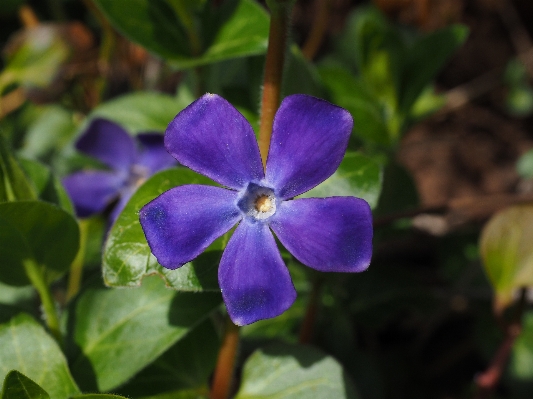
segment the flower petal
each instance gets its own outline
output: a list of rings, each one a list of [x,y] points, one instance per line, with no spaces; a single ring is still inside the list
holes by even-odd
[[[296,293],[289,273],[282,259],[273,236],[265,223],[255,222],[244,219],[236,229],[223,254],[219,268],[219,282],[226,307],[233,322],[238,325],[246,325],[262,319],[271,318],[279,315],[289,308],[296,298]]]
[[[111,168],[119,170],[127,170],[134,162],[137,154],[135,144],[132,138],[122,127],[110,121],[103,119],[94,119],[80,138],[76,141],[76,147],[79,151],[84,153],[99,160]]]
[[[306,95],[292,95],[285,98],[275,116],[272,136],[266,168],[266,179],[276,190],[276,194],[282,199],[291,198],[309,190],[317,185],[333,174],[340,164],[345,153],[353,125],[353,119],[348,111],[322,100]]]
[[[87,217],[93,214],[101,212],[115,199],[117,198],[121,189],[126,183],[126,176],[121,173],[102,171],[82,171],[69,175],[63,179],[63,184],[75,207],[76,213],[79,217]]]
[[[225,186],[237,189],[245,188],[250,181],[258,181],[264,179],[264,174],[258,147],[252,127],[242,115],[229,103],[218,95],[206,94],[191,104],[177,115],[167,128],[165,136],[165,144],[167,149],[179,162],[195,171],[204,175]]]
[[[151,175],[159,171],[173,166],[177,163],[174,157],[169,154],[164,145],[164,138],[163,134],[155,133],[145,133],[137,135],[137,138],[141,144],[140,149],[140,153],[136,163],[149,169]]]
[[[307,198],[281,202],[270,222],[270,226],[280,241],[299,261],[308,266],[321,271],[338,272],[357,272],[365,270],[370,263],[372,251],[372,238],[373,232],[371,211],[366,201],[353,197],[331,197],[329,198]]]
[[[170,189],[144,206],[140,211],[140,221],[150,248],[160,264],[169,269],[175,269],[192,260],[200,254],[216,239],[232,228],[242,216],[236,204],[237,192],[213,186],[191,185],[184,185]]]

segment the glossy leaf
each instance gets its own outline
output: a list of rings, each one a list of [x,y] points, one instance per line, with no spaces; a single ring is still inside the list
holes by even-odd
[[[328,179],[316,187],[302,195],[302,197],[319,197],[342,196],[352,196],[365,199],[373,209],[377,204],[381,190],[383,177],[382,169],[376,161],[360,153],[351,151],[346,153],[344,158],[336,172]]]
[[[115,122],[129,131],[133,133],[146,132],[164,132],[170,121],[183,109],[191,102],[187,98],[182,100],[165,94],[153,92],[134,92],[103,103],[96,107],[90,115],[88,119],[97,118],[104,118]]]
[[[29,182],[21,167],[7,147],[7,143],[0,133],[0,202],[19,200],[30,200],[36,198],[36,194],[34,189]]]
[[[190,331],[221,303],[221,295],[213,293],[183,293],[166,289],[162,280],[156,276],[145,278],[141,287],[135,289],[121,290],[98,287],[90,288],[81,295],[71,315],[74,330],[72,334],[74,342],[80,351],[71,362],[73,373],[84,390],[108,391],[122,384],[157,358]],[[93,370],[94,380],[88,378],[87,370]]]
[[[50,397],[46,391],[33,381],[21,373],[15,370],[13,370],[7,374],[2,387],[1,399],[49,399]]]
[[[95,0],[98,6],[116,28],[127,37],[164,59],[176,68],[187,68],[232,58],[264,53],[266,51],[268,32],[268,15],[254,0],[227,0],[218,8],[215,18],[206,12],[195,14],[199,21],[199,29],[185,21],[182,14],[176,10],[172,1],[154,0],[132,0],[128,2],[128,12],[124,13],[123,5],[113,0]],[[190,16],[191,9],[184,13]]]
[[[69,371],[66,360],[56,342],[34,319],[25,314],[19,314],[8,323],[0,326],[0,376],[5,375],[12,370],[16,370],[23,374],[40,386],[49,394],[51,399],[66,399],[73,395],[79,394],[80,392]]]
[[[57,177],[53,175],[50,169],[45,165],[37,161],[28,159],[20,159],[21,166],[32,183],[36,190],[38,198],[43,201],[49,202],[59,206],[63,209],[72,214],[74,214],[74,209],[66,191]]]
[[[494,215],[483,228],[480,241],[480,249],[485,269],[495,292],[494,304],[497,311],[501,311],[513,301],[513,297],[520,288],[533,286],[533,236],[533,205],[521,205],[510,207]]]
[[[103,261],[103,274],[105,283],[110,286],[138,286],[145,275],[158,274],[163,277],[168,286],[175,289],[185,291],[219,291],[218,284],[217,270],[221,254],[222,245],[214,243],[207,252],[178,269],[169,271],[158,264],[147,243],[138,218],[138,212],[144,205],[165,191],[176,186],[184,184],[195,184],[214,185],[213,181],[186,168],[176,168],[157,173],[140,187],[132,197],[110,230],[104,250]]]
[[[289,399],[358,398],[354,388],[345,375],[341,366],[337,361],[318,350],[307,346],[292,346],[279,344],[258,350],[251,355],[244,365],[241,386],[235,399],[253,399],[261,398],[265,399],[284,398]]]
[[[207,319],[190,331],[190,333],[175,344],[122,388],[118,389],[118,393],[122,394],[128,397],[139,396],[151,396],[163,393],[187,389],[203,389],[208,392],[209,378],[215,367],[219,346],[219,338],[211,320]]]
[[[79,243],[79,231],[77,222],[70,214],[54,205],[39,201],[17,201],[0,203],[0,260],[0,280],[11,285],[25,285],[30,283],[24,272],[24,264],[29,258],[46,269],[49,280],[55,279],[68,269],[77,252]]]

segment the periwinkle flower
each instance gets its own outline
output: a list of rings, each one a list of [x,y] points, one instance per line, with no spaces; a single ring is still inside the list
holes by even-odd
[[[206,94],[179,113],[169,125],[165,134],[165,147],[180,163],[226,187],[198,185],[184,185],[168,190],[143,207],[140,212],[140,221],[151,250],[161,265],[169,269],[177,268],[198,256],[216,239],[238,224],[223,253],[218,270],[219,283],[229,315],[235,324],[243,325],[282,314],[294,302],[296,294],[291,278],[278,249],[272,231],[289,252],[302,263],[317,270],[335,272],[357,272],[365,270],[370,263],[372,248],[372,218],[369,206],[364,200],[353,197],[308,198],[292,199],[314,187],[333,174],[343,158],[353,124],[352,116],[345,110],[319,99],[305,95],[293,95],[285,98],[275,116],[269,154],[264,172],[258,147],[252,127],[232,105],[218,95]]]
[[[165,149],[163,135],[158,133],[148,133],[138,134],[134,139],[120,125],[104,119],[94,119],[89,125],[86,130],[75,143],[77,150],[100,161],[110,169],[104,170],[84,170],[71,174],[63,179],[63,183],[75,207],[76,213],[79,217],[87,217],[102,211],[113,202],[117,201],[110,216],[111,221],[115,220],[139,185],[150,176],[158,171],[175,165],[176,161]]]

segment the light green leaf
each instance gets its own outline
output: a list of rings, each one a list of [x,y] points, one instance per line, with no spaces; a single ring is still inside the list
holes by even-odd
[[[331,357],[312,347],[303,346],[275,345],[255,351],[246,362],[244,367],[241,386],[235,399],[312,399],[334,398],[338,399],[349,398],[354,399],[358,397],[351,383],[346,377],[340,364]]]
[[[81,295],[75,306],[75,310],[72,314],[74,327],[73,336],[76,345],[80,350],[71,363],[73,373],[84,390],[108,391],[122,384],[157,358],[190,331],[221,303],[221,295],[213,293],[183,293],[166,289],[163,281],[157,276],[145,277],[141,287],[133,289],[112,289],[101,287],[90,288]],[[87,378],[88,369],[93,370],[95,382]]]
[[[2,388],[1,399],[50,399],[50,397],[46,391],[33,381],[16,370],[13,370],[7,374]]]
[[[9,150],[6,141],[0,133],[0,202],[8,201],[36,199],[36,194],[34,189],[29,182],[26,176],[18,163]]]
[[[127,397],[134,397],[154,395],[188,389],[202,389],[207,393],[209,389],[208,384],[209,378],[215,367],[219,348],[220,340],[211,320],[207,319],[190,331],[190,333],[165,352],[150,365],[135,376],[135,378],[117,391]]]
[[[191,262],[175,270],[166,269],[158,264],[147,243],[138,218],[138,212],[143,206],[156,197],[169,189],[182,184],[195,184],[214,185],[213,181],[186,168],[174,168],[156,174],[143,184],[134,194],[110,230],[104,250],[103,261],[103,274],[105,283],[110,286],[138,286],[145,275],[158,274],[163,277],[168,286],[175,289],[185,291],[219,291],[217,280],[217,271],[223,245],[216,242],[210,247],[211,251],[206,252]]]
[[[533,312],[529,311],[523,315],[522,326],[522,331],[515,341],[513,346],[510,367],[511,374],[516,378],[520,380],[529,381],[533,380],[533,341],[531,338],[533,335]]]
[[[519,174],[524,178],[533,178],[533,150],[529,150],[519,158],[518,162],[517,160],[516,168]]]
[[[481,234],[480,247],[484,267],[495,292],[495,309],[500,312],[511,303],[516,292],[520,288],[533,286],[533,205],[518,205],[507,208],[493,216],[484,227]]]
[[[80,392],[73,379],[68,368],[66,360],[56,342],[34,319],[27,315],[21,314],[14,318],[8,323],[0,326],[0,377],[13,370],[17,370],[38,384],[49,394],[51,399],[66,399],[73,395],[79,394]]]
[[[97,117],[108,119],[115,122],[132,133],[147,132],[164,132],[167,126],[178,113],[190,103],[165,94],[153,92],[136,92],[119,97],[101,104],[93,110],[89,117],[88,121]]]
[[[58,205],[63,209],[72,214],[74,214],[73,206],[66,191],[57,177],[53,175],[49,167],[37,161],[28,159],[20,159],[19,161],[23,169],[35,188],[36,188],[38,199]]]
[[[332,176],[316,187],[302,195],[302,197],[308,197],[353,196],[366,200],[373,209],[377,204],[381,190],[383,178],[382,168],[376,161],[360,153],[351,151],[346,153],[344,158],[336,172]]]
[[[268,34],[268,16],[264,9],[253,0],[226,0],[213,13],[185,8],[184,12],[180,11],[183,2],[167,2],[160,0],[129,0],[128,5],[128,12],[125,13],[122,4],[113,0],[94,0],[98,6],[116,28],[131,40],[145,47],[150,51],[163,58],[176,68],[188,68],[228,59],[264,53],[266,51]],[[194,26],[194,16],[198,22],[198,26]],[[195,16],[191,15],[190,11],[196,11]]]
[[[30,283],[24,271],[24,265],[27,260],[32,260],[46,269],[47,280],[51,281],[67,271],[78,250],[79,242],[79,231],[77,222],[72,215],[54,205],[39,201],[17,201],[0,203],[0,261],[0,280],[11,285],[25,285]]]

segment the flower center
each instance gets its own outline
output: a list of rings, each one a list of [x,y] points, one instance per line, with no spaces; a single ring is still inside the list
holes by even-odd
[[[246,189],[244,189],[238,202],[238,206],[244,214],[257,220],[264,220],[273,215],[276,211],[276,199],[273,190],[270,188],[259,185],[251,182]]]
[[[260,195],[255,201],[255,209],[260,212],[268,212],[272,209],[273,205],[272,204],[272,200],[266,195]]]

